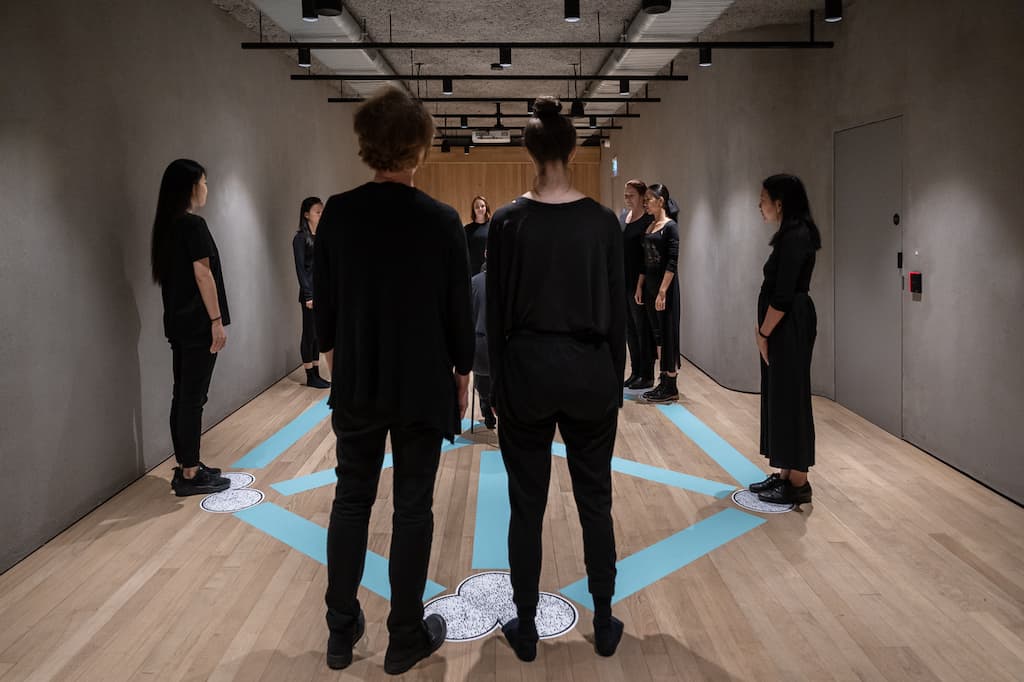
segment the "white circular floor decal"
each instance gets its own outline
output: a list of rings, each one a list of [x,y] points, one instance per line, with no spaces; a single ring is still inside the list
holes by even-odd
[[[447,642],[464,642],[480,639],[488,635],[516,616],[509,574],[505,572],[486,572],[471,576],[460,583],[455,594],[438,597],[425,604],[425,614],[436,613],[444,617],[448,627]],[[574,628],[578,620],[578,613],[574,605],[563,597],[541,591],[537,610],[536,625],[540,639],[554,638],[565,634]]]
[[[253,484],[255,480],[255,478],[252,474],[243,472],[227,472],[222,474],[223,477],[229,479],[230,483],[230,489],[247,488]]]
[[[264,494],[259,490],[248,488],[230,488],[227,490],[206,496],[202,501],[200,505],[203,510],[215,513],[231,513],[243,510],[257,505],[264,500]]]
[[[745,489],[736,490],[732,495],[732,500],[738,506],[751,511],[770,514],[777,513],[785,513],[793,510],[794,505],[790,504],[780,504],[765,502],[760,500],[757,494]]]

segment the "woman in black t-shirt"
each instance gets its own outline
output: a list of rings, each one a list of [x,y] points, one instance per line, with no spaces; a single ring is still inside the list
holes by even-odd
[[[152,236],[151,264],[154,281],[160,285],[164,311],[164,329],[172,349],[173,388],[170,415],[170,427],[175,456],[179,464],[175,469],[171,485],[177,496],[213,493],[228,489],[229,480],[219,475],[221,470],[205,466],[199,457],[203,407],[206,401],[217,353],[224,348],[227,339],[226,328],[230,321],[218,250],[205,221],[193,212],[205,205],[207,196],[206,170],[194,161],[179,158],[168,166],[162,178]]]
[[[314,240],[323,207],[322,201],[317,197],[308,197],[301,203],[299,226],[292,243],[296,272],[300,288],[299,301],[302,306],[302,333],[300,343],[300,352],[308,386],[320,389],[330,388],[330,383],[319,376],[319,350],[315,327],[313,286]]]
[[[479,273],[484,265],[491,215],[491,209],[485,197],[478,195],[473,198],[471,206],[472,222],[465,225],[466,234],[469,256],[471,277]]]

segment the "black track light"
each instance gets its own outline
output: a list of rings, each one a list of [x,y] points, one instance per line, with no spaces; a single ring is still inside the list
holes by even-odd
[[[510,68],[512,65],[512,51],[511,47],[505,46],[501,46],[499,49],[499,59],[497,63],[503,68]]]
[[[570,110],[570,117],[583,117],[585,114],[584,103],[578,99],[573,99]]]
[[[589,128],[593,129],[597,127],[597,117],[593,115],[592,114],[589,118]]]
[[[312,66],[311,57],[311,50],[308,48],[300,47],[298,50],[298,66],[302,68],[309,68]]]
[[[701,67],[710,67],[712,64],[712,49],[709,47],[701,47],[699,50],[699,60],[698,65]]]
[[[442,94],[447,96],[453,94],[453,80],[450,78],[442,78]]]
[[[630,91],[630,83],[628,79],[620,79],[619,84],[619,95],[622,96],[627,97],[631,94]]]
[[[842,0],[826,0],[825,7],[825,21],[829,23],[834,23],[842,21],[843,16],[842,7]]]
[[[441,153],[450,153],[451,149],[451,142],[447,139],[443,139],[441,143]]]
[[[342,0],[315,0],[315,4],[317,12],[320,16],[327,16],[332,17],[341,15],[343,12],[343,7]]]
[[[580,4],[579,0],[565,0],[564,7],[565,5],[565,21],[571,23],[579,22],[581,18],[580,13]]]
[[[642,0],[642,10],[649,14],[658,14],[668,12],[671,8],[671,0]]]
[[[468,117],[466,116],[461,116],[460,121],[460,129],[464,129],[468,128]]]
[[[465,146],[464,147],[464,155],[469,155],[470,153],[470,147],[471,146],[467,145]]]
[[[307,22],[316,22],[319,18],[316,7],[316,0],[302,0],[302,19]]]

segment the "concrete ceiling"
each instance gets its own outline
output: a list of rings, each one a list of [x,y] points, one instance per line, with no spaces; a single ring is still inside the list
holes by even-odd
[[[556,41],[570,43],[585,41],[615,41],[632,25],[631,40],[712,40],[721,35],[755,27],[783,24],[806,24],[810,9],[823,13],[824,0],[677,0],[668,15],[642,15],[639,0],[581,0],[582,22],[565,23],[562,0],[520,0],[516,2],[485,2],[470,0],[399,0],[387,3],[376,0],[345,0],[345,17],[302,22],[300,0],[212,0],[255,32],[262,12],[264,41],[359,40],[364,20],[368,41]],[[675,73],[687,73],[697,68],[693,50],[679,54],[638,50],[612,51],[561,49],[553,50],[514,50],[512,68],[503,73],[561,74],[557,81],[455,81],[455,97],[533,97],[540,94],[570,95],[617,96],[617,80],[573,83],[573,64],[581,64],[582,73],[634,74],[664,72],[675,57]],[[347,82],[342,89],[345,95],[367,95],[395,74],[497,74],[489,67],[498,57],[497,50],[423,51],[385,50],[376,55],[358,51],[314,51],[314,72],[382,74],[379,82]],[[429,106],[438,113],[494,112],[494,104],[448,103]],[[406,82],[410,91],[425,96],[441,96],[440,81]],[[588,105],[586,113],[606,117],[622,109],[621,103]],[[525,104],[503,104],[503,113],[526,113]],[[642,90],[643,82],[633,78],[630,83],[635,94]],[[806,31],[794,31],[793,40],[807,39]],[[631,108],[635,114],[657,104],[645,104]],[[286,50],[281,55],[295,64],[296,54]],[[505,121],[520,126],[522,119]],[[601,70],[617,64],[618,69]]]

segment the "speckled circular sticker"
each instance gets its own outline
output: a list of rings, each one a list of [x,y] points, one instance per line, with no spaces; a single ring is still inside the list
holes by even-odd
[[[250,486],[254,483],[255,478],[252,474],[243,472],[226,472],[220,475],[230,481],[230,489],[248,488]]]
[[[425,614],[436,613],[443,616],[447,623],[447,642],[464,642],[480,639],[488,635],[516,616],[509,574],[505,572],[486,572],[471,576],[460,583],[455,594],[438,597],[425,604]],[[578,612],[572,603],[560,596],[541,592],[535,621],[540,639],[554,638],[565,634],[574,628],[578,620]]]
[[[250,488],[231,488],[227,490],[206,496],[200,504],[201,508],[207,512],[220,513],[232,513],[255,506],[263,501],[264,495],[261,491]]]
[[[793,510],[794,505],[790,504],[780,504],[765,502],[759,499],[758,494],[745,489],[736,490],[732,495],[732,499],[735,504],[742,508],[753,512],[770,514],[785,513]]]

